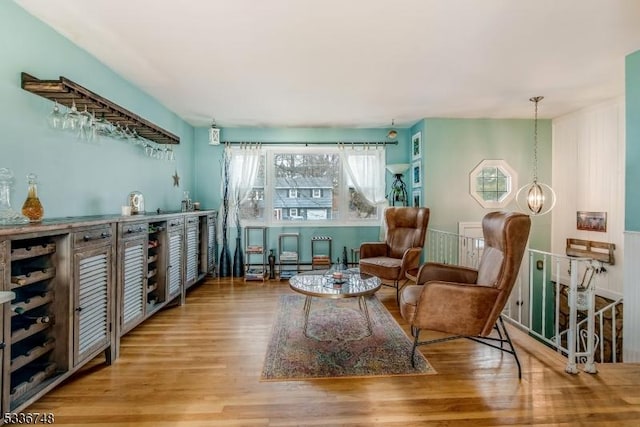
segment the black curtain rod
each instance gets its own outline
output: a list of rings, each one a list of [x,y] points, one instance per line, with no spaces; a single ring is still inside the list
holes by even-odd
[[[221,144],[237,145],[246,144],[277,145],[302,145],[306,146],[313,145],[336,145],[353,146],[370,145],[374,146],[379,145],[397,145],[399,141],[389,141],[367,142],[350,142],[342,141],[338,142],[332,141],[306,142],[266,142],[244,141],[225,141]]]

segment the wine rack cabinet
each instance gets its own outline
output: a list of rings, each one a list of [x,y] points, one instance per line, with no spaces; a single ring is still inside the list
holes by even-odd
[[[0,408],[3,412],[19,412],[82,368],[85,364],[103,353],[107,364],[118,356],[120,337],[170,303],[184,304],[186,285],[192,286],[207,274],[215,271],[217,252],[215,227],[218,215],[213,211],[181,213],[124,217],[116,216],[65,218],[34,224],[0,227],[0,320]]]
[[[10,318],[9,385],[9,408],[13,409],[28,401],[50,383],[70,369],[70,361],[67,349],[69,344],[68,339],[69,288],[67,284],[69,277],[69,270],[62,261],[68,256],[68,237],[64,235],[54,235],[10,241],[10,284],[9,289],[15,293],[15,298],[10,305]]]

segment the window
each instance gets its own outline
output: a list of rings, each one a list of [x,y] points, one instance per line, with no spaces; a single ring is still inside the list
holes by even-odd
[[[241,203],[240,214],[244,224],[285,224],[290,221],[296,221],[297,225],[327,225],[331,224],[370,225],[378,225],[378,208],[374,205],[369,204],[357,190],[343,169],[343,156],[338,146],[316,147],[285,146],[275,145],[264,148],[256,180],[248,198]],[[380,172],[384,171],[384,160]]]
[[[480,203],[484,208],[501,208],[506,206],[515,197],[514,188],[517,188],[517,175],[513,169],[503,160],[484,160],[470,172],[470,195]]]

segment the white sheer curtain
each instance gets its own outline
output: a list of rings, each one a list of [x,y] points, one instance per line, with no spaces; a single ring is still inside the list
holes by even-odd
[[[253,188],[258,171],[259,163],[262,152],[261,144],[248,144],[241,144],[239,148],[234,149],[229,146],[225,148],[230,159],[229,170],[229,200],[233,213],[238,235],[240,238],[240,206],[242,202],[248,198]]]
[[[384,210],[389,203],[385,196],[385,170],[386,158],[384,145],[380,146],[376,145],[366,145],[347,147],[342,146],[343,163],[345,172],[353,184],[354,188],[363,196],[368,203],[376,207],[381,223],[381,238],[385,235],[384,224]]]

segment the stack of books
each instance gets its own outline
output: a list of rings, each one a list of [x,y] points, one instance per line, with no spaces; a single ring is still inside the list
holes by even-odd
[[[246,251],[248,253],[258,254],[262,254],[263,252],[263,247],[260,245],[248,245]]]
[[[283,251],[280,255],[280,260],[283,261],[297,261],[298,257],[298,253],[297,252],[287,251]]]
[[[331,261],[328,255],[314,255],[312,259],[312,269],[329,269],[331,265]]]
[[[245,273],[245,280],[264,280],[265,273],[263,269],[260,267],[258,268],[249,268]]]

